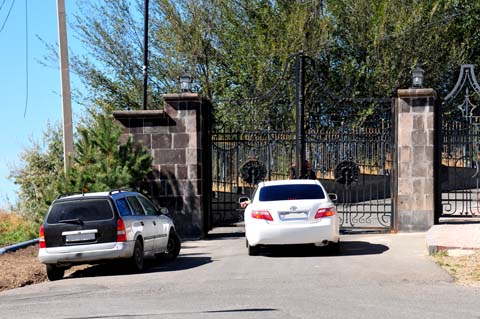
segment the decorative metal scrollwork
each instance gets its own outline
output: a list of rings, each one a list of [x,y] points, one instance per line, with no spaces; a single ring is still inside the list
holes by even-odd
[[[242,180],[246,183],[255,185],[265,179],[267,172],[265,165],[261,162],[254,158],[251,158],[244,162],[240,168],[240,172]]]
[[[354,182],[358,181],[358,178],[360,173],[358,165],[354,162],[350,160],[345,160],[339,163],[336,165],[334,172],[335,181],[340,184],[349,185]]]

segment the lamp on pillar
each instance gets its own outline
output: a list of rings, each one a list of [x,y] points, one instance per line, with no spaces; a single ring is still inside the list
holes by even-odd
[[[180,87],[182,93],[191,92],[192,82],[192,80],[190,76],[186,75],[183,75],[179,77]]]
[[[412,87],[415,88],[423,88],[424,70],[417,65],[412,72]]]

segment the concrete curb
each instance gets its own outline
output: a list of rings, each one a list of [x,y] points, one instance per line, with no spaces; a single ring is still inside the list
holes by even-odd
[[[0,248],[0,255],[1,255],[8,252],[13,252],[19,249],[25,248],[29,246],[37,244],[39,241],[39,239],[37,238],[32,240],[31,240],[16,244]]]
[[[444,251],[453,249],[468,250],[480,250],[480,224],[459,224],[455,225],[451,224],[445,224],[443,225],[433,225],[426,235],[426,239],[428,251],[430,255],[440,251]]]

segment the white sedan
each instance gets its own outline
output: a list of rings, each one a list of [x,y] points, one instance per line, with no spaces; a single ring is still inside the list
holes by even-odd
[[[328,246],[332,252],[338,252],[340,239],[339,230],[339,222],[335,206],[332,199],[336,199],[336,194],[327,194],[320,182],[316,180],[283,180],[263,182],[259,184],[251,199],[245,196],[239,199],[243,207],[247,204],[244,214],[246,241],[249,255],[256,255],[260,245],[312,244],[319,246]]]

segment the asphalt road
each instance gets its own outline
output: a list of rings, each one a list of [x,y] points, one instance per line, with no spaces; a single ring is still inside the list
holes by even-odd
[[[0,318],[9,318],[179,318],[365,318],[480,318],[480,288],[458,286],[452,282],[450,277],[427,257],[425,234],[371,235],[346,235],[342,237],[342,253],[338,256],[329,256],[315,250],[298,247],[265,250],[261,256],[248,257],[243,235],[230,232],[224,236],[218,233],[209,240],[185,242],[180,256],[174,263],[152,263],[144,274],[131,274],[105,266],[94,266],[71,274],[64,280],[39,284],[0,293]]]

